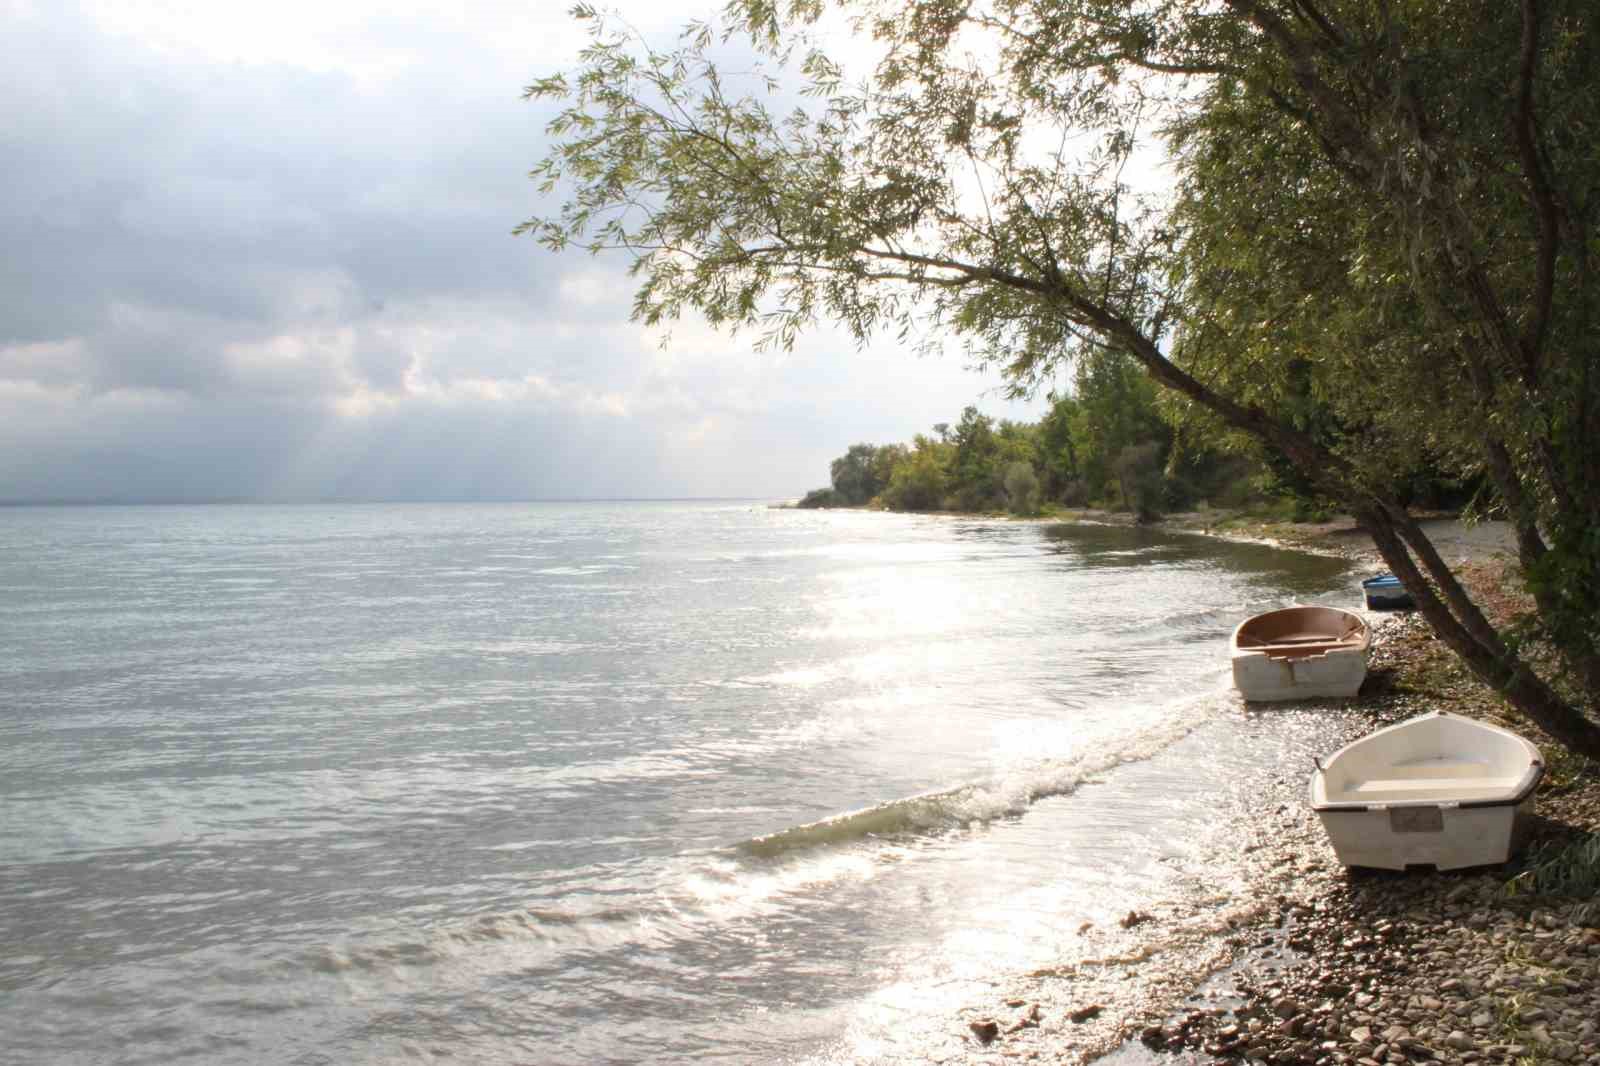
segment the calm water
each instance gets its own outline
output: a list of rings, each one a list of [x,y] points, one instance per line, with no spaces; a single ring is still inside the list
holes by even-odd
[[[1072,928],[1178,892],[1213,861],[1217,798],[1279,752],[1227,691],[1223,641],[1240,616],[1294,600],[1350,601],[1340,564],[1304,555],[1145,531],[778,510],[751,503],[0,509],[0,1060],[26,1062],[374,1063],[445,1055],[458,1062],[806,1062],[887,1060],[992,973],[1046,964],[1072,951]]]

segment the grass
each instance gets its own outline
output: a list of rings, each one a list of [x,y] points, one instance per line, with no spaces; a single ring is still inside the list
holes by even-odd
[[[1556,744],[1547,746],[1545,779],[1541,787],[1543,792],[1562,792],[1576,788],[1600,776],[1600,766],[1588,757],[1574,753],[1564,746]]]
[[[1514,894],[1526,892],[1581,898],[1593,898],[1600,895],[1600,834],[1590,833],[1573,840],[1561,841],[1547,841],[1532,848],[1524,859],[1524,869],[1507,883],[1507,892]]]

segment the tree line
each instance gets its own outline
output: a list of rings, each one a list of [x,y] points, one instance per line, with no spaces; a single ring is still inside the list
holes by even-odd
[[[696,24],[664,51],[584,3],[573,10],[592,32],[575,72],[535,81],[528,97],[561,102],[536,179],[565,198],[557,214],[521,226],[553,249],[617,250],[633,261],[636,318],[659,325],[692,310],[717,328],[753,330],[780,347],[820,320],[842,323],[863,343],[879,332],[959,340],[1024,393],[1105,356],[1137,363],[1184,425],[1215,441],[1246,442],[1285,476],[1357,517],[1435,632],[1483,681],[1572,749],[1600,758],[1600,76],[1600,8],[1590,0],[1149,0],[730,0],[720,25]],[[1509,630],[1492,625],[1409,512],[1406,487],[1418,466],[1465,483],[1476,479],[1514,526],[1520,568],[1538,610]],[[879,56],[870,77],[849,78],[810,31],[837,8]],[[1128,175],[1153,156],[1164,159],[1171,187],[1140,192]],[[719,62],[736,38],[745,53],[726,70]]]
[[[1252,457],[1197,443],[1181,450],[1178,431],[1158,411],[1156,390],[1134,362],[1108,355],[1084,365],[1070,394],[1053,396],[1048,412],[1036,423],[994,419],[968,405],[954,425],[940,422],[908,443],[856,444],[830,464],[831,486],[809,492],[797,506],[809,508],[877,506],[896,511],[1008,512],[1021,516],[1037,515],[1056,506],[1099,507],[1132,513],[1145,522],[1165,512],[1211,502],[1232,507],[1271,496],[1280,487],[1269,469]],[[1296,499],[1298,506],[1315,506],[1310,499]]]
[[[907,443],[856,443],[830,464],[830,486],[808,492],[796,505],[803,508],[876,506],[895,511],[1005,512],[1032,517],[1059,508],[1095,508],[1130,513],[1143,523],[1196,506],[1269,511],[1273,517],[1301,521],[1327,518],[1335,503],[1289,465],[1249,441],[1217,434],[1212,426],[1184,424],[1178,411],[1162,408],[1160,391],[1133,359],[1106,351],[1080,362],[1070,392],[1051,395],[1049,411],[1036,423],[993,419],[969,405],[954,425],[940,422]],[[1484,493],[1482,478],[1449,478],[1430,464],[1413,460],[1395,471],[1398,490],[1410,504],[1431,508],[1461,506]],[[1365,432],[1370,419],[1357,426],[1308,399],[1301,404],[1305,421],[1344,432]]]

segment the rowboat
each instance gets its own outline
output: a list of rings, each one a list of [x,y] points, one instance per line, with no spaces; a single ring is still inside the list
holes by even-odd
[[[1414,865],[1446,870],[1506,862],[1522,842],[1544,767],[1538,747],[1513,732],[1440,710],[1377,731],[1346,746],[1319,763],[1309,782],[1310,804],[1319,815],[1341,864],[1401,870]]]
[[[1342,698],[1354,696],[1364,681],[1371,637],[1367,623],[1357,614],[1335,608],[1315,606],[1295,606],[1261,614],[1245,620],[1234,630],[1231,641],[1232,672],[1236,687],[1247,701],[1280,701],[1313,698]]]
[[[1391,573],[1384,572],[1361,582],[1366,607],[1370,610],[1413,608],[1414,603],[1410,594],[1399,579]]]

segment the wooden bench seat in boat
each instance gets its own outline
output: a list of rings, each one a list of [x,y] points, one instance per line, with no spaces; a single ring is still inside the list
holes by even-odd
[[[1341,637],[1333,637],[1326,633],[1291,633],[1275,636],[1268,641],[1245,635],[1240,636],[1238,645],[1241,650],[1263,653],[1272,658],[1297,658],[1313,656],[1360,645],[1363,639],[1361,634],[1352,634]]]

